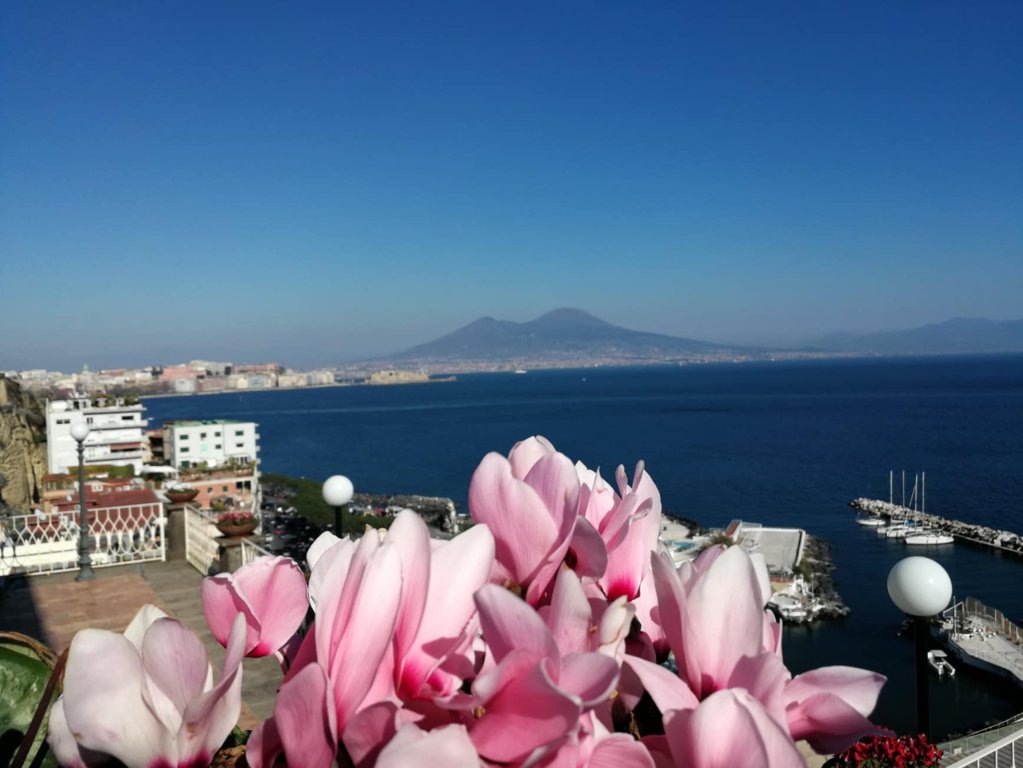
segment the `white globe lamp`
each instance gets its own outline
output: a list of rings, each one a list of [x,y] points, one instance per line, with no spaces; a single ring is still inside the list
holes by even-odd
[[[940,564],[928,557],[912,556],[899,561],[890,571],[887,582],[888,593],[895,605],[905,613],[915,617],[928,617],[935,616],[947,607],[952,597],[952,584],[949,574]]]
[[[82,444],[91,431],[85,422],[80,420],[74,422],[70,428],[70,434],[77,443]]]
[[[342,507],[350,502],[354,495],[354,488],[350,479],[342,475],[335,475],[330,477],[323,483],[322,492],[324,501],[335,509],[335,534],[339,536],[343,535]]]

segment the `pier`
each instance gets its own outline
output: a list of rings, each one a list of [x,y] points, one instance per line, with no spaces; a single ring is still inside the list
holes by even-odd
[[[1005,617],[1003,613],[971,597],[967,597],[942,613],[941,638],[952,652],[965,663],[1011,679],[1023,687],[1023,630]]]
[[[933,530],[950,535],[956,539],[980,546],[1013,554],[1017,556],[1023,556],[1023,536],[1017,533],[945,518],[881,500],[862,498],[858,498],[850,502],[850,506],[874,517],[885,517],[899,522],[914,521]]]

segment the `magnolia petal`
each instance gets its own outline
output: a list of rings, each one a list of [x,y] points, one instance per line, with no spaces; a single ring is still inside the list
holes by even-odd
[[[623,734],[613,734],[600,741],[594,748],[586,764],[586,768],[655,768],[653,757],[644,745],[630,736]]]
[[[513,651],[525,652],[535,661],[545,658],[558,659],[560,655],[555,639],[537,612],[522,600],[507,590],[488,583],[474,594],[484,638],[495,660],[499,663]]]
[[[103,630],[86,629],[78,632],[72,640],[64,675],[63,708],[67,725],[81,747],[113,756],[130,768],[148,768],[161,758],[174,766],[178,757],[172,737],[146,705],[142,697],[143,677],[142,660],[135,646],[121,634]]]
[[[470,735],[480,755],[497,762],[509,762],[521,759],[541,747],[562,737],[575,727],[580,714],[580,708],[557,689],[542,663],[534,663],[523,673],[506,677],[502,687],[483,703],[483,716],[472,725]]]
[[[686,768],[804,768],[805,762],[788,733],[769,716],[755,700],[742,690],[723,690],[712,694],[695,709],[669,712],[664,717],[665,731],[676,765]]]
[[[511,466],[513,476],[520,480],[524,480],[534,465],[543,457],[556,451],[552,443],[542,436],[533,436],[515,444],[509,453],[508,459]]]
[[[608,552],[604,541],[599,532],[590,521],[583,517],[578,517],[575,523],[569,547],[572,560],[572,568],[579,577],[601,578],[607,569],[608,561]]]
[[[830,693],[842,699],[863,716],[868,716],[873,710],[886,679],[883,675],[863,669],[843,666],[833,666],[815,669],[795,677],[786,685],[785,694],[787,702],[791,705],[811,696],[821,693]]]
[[[47,742],[58,764],[64,768],[86,768],[86,764],[80,751],[77,743],[67,724],[62,696],[51,707],[48,720]]]
[[[203,694],[210,667],[206,650],[202,642],[192,630],[179,621],[171,618],[163,618],[154,622],[144,636],[141,654],[144,673],[143,696],[147,703],[169,732],[176,733],[182,726],[182,714],[190,702]]]
[[[330,531],[325,531],[314,540],[307,551],[306,555],[306,559],[310,572],[316,567],[321,556],[335,545],[343,540]]]
[[[250,768],[273,768],[279,756],[283,754],[283,746],[273,718],[271,717],[263,722],[252,731],[246,743],[245,760]]]
[[[832,753],[842,751],[863,736],[881,733],[867,718],[875,704],[881,688],[885,681],[883,676],[864,670],[847,667],[828,667],[805,673],[793,679],[785,688],[784,695],[789,704],[787,710],[787,725],[794,739],[806,739],[816,751]]]
[[[260,557],[239,569],[233,575],[235,587],[246,599],[259,621],[258,644],[253,648],[247,648],[247,654],[254,656],[265,656],[273,653],[286,644],[299,628],[307,612],[308,596],[305,578],[302,570],[294,560],[284,557]]]
[[[324,670],[319,664],[309,664],[280,689],[274,710],[274,719],[288,764],[308,768],[328,768],[332,765],[336,751],[336,724],[332,700],[328,703],[328,691],[329,683]]]
[[[247,628],[246,652],[258,646],[261,629],[259,618],[244,593],[237,588],[233,574],[227,573],[205,578],[201,585],[201,595],[204,614],[208,625],[214,637],[222,646],[226,644],[236,615],[241,614],[245,617]]]
[[[372,765],[375,757],[383,747],[393,739],[399,726],[399,706],[391,701],[382,701],[360,710],[349,722],[344,731],[343,738],[345,749],[355,765]]]
[[[482,461],[474,473],[470,484],[469,495],[470,514],[476,522],[486,524],[495,538],[496,558],[508,571],[517,584],[525,585],[558,542],[559,528],[551,513],[535,490],[525,482],[514,477],[508,460],[496,453],[489,453]]]
[[[683,651],[683,617],[686,594],[681,577],[665,551],[651,553],[650,561],[653,581],[657,598],[657,609],[656,618],[670,648],[675,654],[682,676],[688,679],[696,670],[695,665],[692,670],[683,667],[686,661]]]
[[[339,539],[326,531],[313,543],[313,547],[322,542],[321,547],[315,558],[311,557],[312,547],[306,561],[315,565],[310,564],[310,574],[308,584],[309,604],[319,617],[321,603],[328,605],[336,598],[347,579],[348,571],[358,546],[349,538]]]
[[[436,768],[440,766],[447,768],[475,768],[481,764],[480,759],[465,727],[460,725],[449,725],[427,732],[421,730],[413,724],[406,724],[382,751],[376,763],[376,768]]]
[[[728,688],[745,689],[780,726],[787,728],[786,701],[785,688],[791,677],[790,672],[778,656],[769,652],[764,652],[755,657],[743,657],[735,666],[726,684]]]
[[[563,658],[557,681],[558,688],[570,694],[584,709],[588,709],[608,700],[617,682],[619,674],[619,666],[613,658],[597,653],[572,653]]]
[[[395,657],[400,660],[404,658],[412,645],[423,617],[431,580],[431,552],[429,531],[421,516],[410,510],[403,510],[395,519],[387,532],[387,541],[396,548],[401,562],[403,587],[394,633]]]
[[[656,664],[633,656],[626,655],[623,660],[623,667],[635,674],[662,714],[674,710],[694,709],[700,703],[688,685],[666,668]]]
[[[530,470],[525,479],[526,483],[535,490],[557,525],[560,539],[565,539],[572,529],[577,515],[579,492],[579,481],[573,463],[561,453],[549,453],[538,460]]]
[[[592,620],[592,611],[579,579],[574,572],[568,569],[561,569],[555,583],[550,606],[541,610],[541,615],[554,638],[561,654],[565,654],[590,650],[589,639]]]
[[[145,604],[138,611],[122,634],[140,651],[141,651],[144,636],[149,627],[158,619],[167,617],[167,615],[163,610],[152,604]]]

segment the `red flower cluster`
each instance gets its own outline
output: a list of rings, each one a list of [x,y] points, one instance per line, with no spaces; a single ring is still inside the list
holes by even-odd
[[[830,768],[931,768],[938,765],[943,752],[928,741],[925,735],[921,734],[917,736],[889,736],[873,737],[862,740],[835,757],[826,764]]]
[[[217,519],[217,522],[224,524],[236,526],[247,525],[256,522],[257,518],[251,512],[241,511],[230,511],[222,513]]]

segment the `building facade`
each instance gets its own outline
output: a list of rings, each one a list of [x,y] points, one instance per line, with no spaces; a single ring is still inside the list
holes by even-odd
[[[146,437],[144,431],[148,423],[141,403],[131,403],[119,398],[76,398],[48,402],[46,408],[48,472],[55,474],[78,471],[77,444],[70,432],[72,424],[82,420],[91,429],[84,443],[84,462],[86,466],[104,465],[131,466],[137,475],[141,470],[145,454]]]
[[[177,469],[212,468],[233,465],[255,464],[258,459],[258,438],[257,425],[252,422],[240,422],[228,420],[184,420],[169,422],[165,425],[163,450],[166,461]]]

